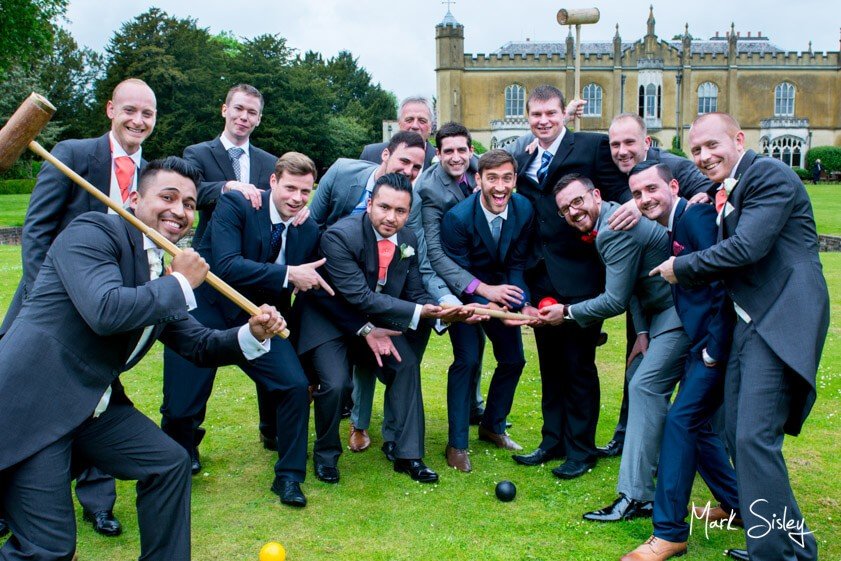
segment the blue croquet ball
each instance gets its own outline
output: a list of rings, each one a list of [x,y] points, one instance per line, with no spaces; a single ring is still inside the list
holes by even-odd
[[[510,502],[515,498],[516,494],[516,487],[511,481],[505,480],[498,483],[495,490],[496,495],[499,500],[503,502]]]

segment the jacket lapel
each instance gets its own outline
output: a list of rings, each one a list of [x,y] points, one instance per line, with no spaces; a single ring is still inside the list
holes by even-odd
[[[494,240],[487,220],[481,207],[480,197],[476,195],[473,206],[473,218],[477,233],[486,247],[490,255],[496,258],[498,254],[498,245]]]
[[[538,151],[535,150],[531,153],[524,151],[515,156],[515,160],[517,161],[518,176],[531,182],[532,184],[537,185],[532,178],[525,173],[536,157]]]
[[[212,143],[211,148],[211,152],[215,160],[222,171],[224,176],[227,177],[235,178],[236,175],[227,152],[221,142],[220,138],[218,136]]]
[[[367,167],[358,173],[353,177],[353,181],[349,188],[345,190],[345,195],[344,200],[338,208],[345,210],[339,216],[343,217],[349,215],[358,203],[367,184],[368,179],[375,168],[373,167]]]
[[[260,159],[256,157],[253,145],[249,144],[249,181],[252,185],[259,186],[261,183],[261,178],[265,179],[265,183],[269,183],[269,177],[270,173],[262,167]]]
[[[465,195],[462,189],[452,177],[444,171],[443,166],[439,165],[436,170],[440,180],[446,190],[453,194],[457,202],[461,202],[465,199]]]
[[[112,164],[111,152],[109,134],[107,133],[97,139],[95,149],[88,155],[88,178],[91,183],[107,196],[110,196]],[[107,208],[105,204],[90,196],[90,210],[102,212],[107,212]]]
[[[503,221],[499,244],[499,248],[498,257],[501,263],[504,263],[512,241],[513,233],[517,226],[518,225],[516,221],[518,220],[516,204],[513,195],[509,200],[508,205],[508,210],[507,219]]]
[[[552,178],[565,159],[571,154],[574,148],[574,134],[571,130],[566,130],[556,153],[553,157],[541,188],[545,187]]]
[[[378,260],[379,262],[378,248],[372,224],[366,212],[361,221],[362,229],[361,236],[363,243],[364,271],[368,285],[371,290],[375,290],[378,278]]]
[[[405,283],[405,279],[407,275],[409,259],[401,259],[401,253],[400,246],[404,244],[408,247],[408,242],[404,237],[404,233],[402,229],[397,235],[398,244],[395,248],[395,252],[389,265],[387,273],[386,284],[383,289],[384,293],[397,297],[399,297]]]
[[[269,205],[273,204],[270,198],[271,191],[266,191],[261,198],[263,199],[261,208],[258,212],[258,221],[260,246],[260,261],[264,263],[268,261],[271,249],[271,233],[272,227],[271,222]],[[249,209],[252,208],[248,204]]]
[[[735,229],[740,213],[741,202],[744,195],[744,187],[737,183],[733,190],[728,198],[728,202],[734,207],[732,212],[723,216],[720,225],[720,233],[721,239],[726,239]],[[752,150],[747,150],[741,160],[733,177],[739,181],[744,174],[757,158],[756,153]]]

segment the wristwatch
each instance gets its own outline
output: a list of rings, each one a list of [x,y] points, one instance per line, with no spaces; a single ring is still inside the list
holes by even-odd
[[[570,305],[564,305],[563,312],[563,317],[565,321],[570,321],[574,319],[570,311]]]
[[[358,335],[364,337],[371,333],[374,329],[375,327],[371,322],[367,322],[358,332]]]

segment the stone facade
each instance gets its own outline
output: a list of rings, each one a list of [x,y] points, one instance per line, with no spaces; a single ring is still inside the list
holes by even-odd
[[[581,43],[581,90],[595,114],[583,117],[581,129],[605,132],[613,116],[621,112],[638,112],[646,121],[655,144],[669,148],[677,135],[684,147],[690,122],[702,111],[718,110],[732,113],[744,128],[748,147],[779,158],[792,165],[805,166],[805,153],[811,146],[830,145],[841,146],[841,52],[785,52],[760,33],[742,33],[735,30],[703,40],[692,37],[687,26],[683,33],[668,41],[656,36],[653,9],[649,14],[646,36],[634,42],[623,42],[618,28],[612,42]],[[531,88],[544,83],[554,84],[566,93],[574,90],[574,43],[571,33],[564,42],[509,42],[492,54],[464,53],[464,27],[449,13],[436,28],[437,122],[458,121],[466,125],[478,140],[490,148],[503,145],[528,129],[520,96],[526,97]]]

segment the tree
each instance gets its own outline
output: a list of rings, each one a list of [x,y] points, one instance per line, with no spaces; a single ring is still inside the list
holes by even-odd
[[[30,61],[49,52],[54,32],[54,20],[65,13],[68,0],[0,0],[0,67],[0,78],[6,79],[3,75],[10,67],[27,65]]]

